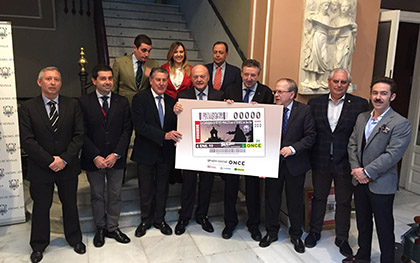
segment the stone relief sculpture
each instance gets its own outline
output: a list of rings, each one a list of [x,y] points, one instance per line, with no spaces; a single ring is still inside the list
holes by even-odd
[[[351,58],[355,47],[357,28],[355,21],[356,7],[356,0],[307,0],[305,14],[301,53],[300,72],[300,94],[319,94],[328,93],[327,77],[331,70],[340,67],[350,70],[351,64]]]

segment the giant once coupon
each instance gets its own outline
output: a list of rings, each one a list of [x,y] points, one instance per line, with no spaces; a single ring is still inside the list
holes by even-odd
[[[179,101],[183,106],[183,112],[178,115],[178,129],[183,135],[183,139],[177,144],[175,168],[229,174],[237,174],[276,178],[278,174],[282,113],[283,115],[283,106],[258,104],[236,103],[230,104],[223,102],[180,99]]]

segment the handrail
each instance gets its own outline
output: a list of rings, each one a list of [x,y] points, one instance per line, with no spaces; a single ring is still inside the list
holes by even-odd
[[[223,18],[212,0],[208,0],[208,1],[216,15],[223,27],[225,31],[232,43],[242,60],[245,61],[247,58],[244,53],[239,46],[239,45],[232,33],[229,29]]]
[[[108,47],[107,43],[105,26],[104,17],[103,13],[102,0],[94,0],[94,18],[95,32],[97,47],[98,56],[98,60],[99,64],[102,64],[109,65],[109,58]]]

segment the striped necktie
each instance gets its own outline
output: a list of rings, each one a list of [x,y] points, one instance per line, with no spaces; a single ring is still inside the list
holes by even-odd
[[[55,107],[56,102],[51,100],[48,103],[48,104],[50,107],[50,112],[49,117],[51,125],[52,128],[54,133],[57,131],[58,123],[59,116],[58,113],[56,106]]]

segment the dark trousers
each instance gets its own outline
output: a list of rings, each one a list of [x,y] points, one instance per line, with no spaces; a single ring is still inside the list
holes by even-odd
[[[280,228],[279,216],[282,200],[283,185],[285,184],[287,208],[291,226],[289,230],[289,234],[292,238],[299,239],[303,233],[302,229],[304,221],[304,190],[305,174],[297,175],[295,176],[291,175],[285,163],[283,162],[280,167],[279,176],[278,178],[265,178],[265,198],[266,230],[268,235],[273,236],[277,236]]]
[[[96,227],[104,228],[111,232],[116,230],[118,228],[118,224],[121,208],[121,191],[124,172],[124,169],[119,169],[107,168],[94,171],[86,171],[90,185],[91,195],[91,202],[94,220]]]
[[[198,189],[198,198],[197,207],[195,211],[195,215],[196,219],[200,219],[206,217],[207,215],[210,203],[211,195],[214,179],[214,173],[204,172],[200,172],[188,170],[183,170],[183,180],[181,198],[181,208],[179,212],[181,220],[187,220],[187,221],[191,218],[193,211],[195,202],[197,181],[197,177],[199,178]]]
[[[141,212],[141,221],[146,224],[161,223],[164,219],[166,211],[166,204],[168,193],[169,174],[171,169],[171,165],[164,163],[157,163],[153,165],[138,164],[137,169],[139,188]]]
[[[258,177],[250,176],[245,176],[245,190],[246,202],[248,214],[248,219],[246,224],[249,229],[258,228],[260,221],[260,180]],[[236,209],[236,203],[238,195],[239,185],[239,175],[226,175],[225,181],[224,200],[224,217],[225,225],[229,227],[235,227],[238,223],[238,219]]]
[[[355,201],[357,225],[359,234],[358,239],[359,249],[356,256],[357,259],[366,259],[370,260],[373,226],[373,215],[375,219],[376,229],[381,253],[380,260],[381,263],[394,263],[395,247],[393,208],[394,194],[389,194],[385,195],[372,193],[369,189],[368,184],[360,184],[356,186],[355,193]]]
[[[336,238],[340,240],[347,240],[349,235],[350,225],[351,203],[354,187],[352,183],[352,176],[348,174],[341,175],[336,173],[333,166],[333,161],[330,159],[330,169],[327,171],[313,171],[312,177],[313,181],[314,192],[312,200],[312,206],[310,224],[310,231],[320,234],[322,230],[326,208],[327,200],[330,190],[332,181],[334,179],[336,207],[335,218]]]
[[[31,181],[30,186],[30,193],[33,200],[33,207],[32,222],[30,244],[33,250],[43,252],[50,242],[50,209],[53,199],[54,183],[57,185],[59,198],[62,204],[63,224],[65,237],[69,245],[73,246],[83,241],[80,228],[77,204],[77,193],[78,177],[70,178],[72,179],[62,180],[57,176],[54,182],[40,183]]]

